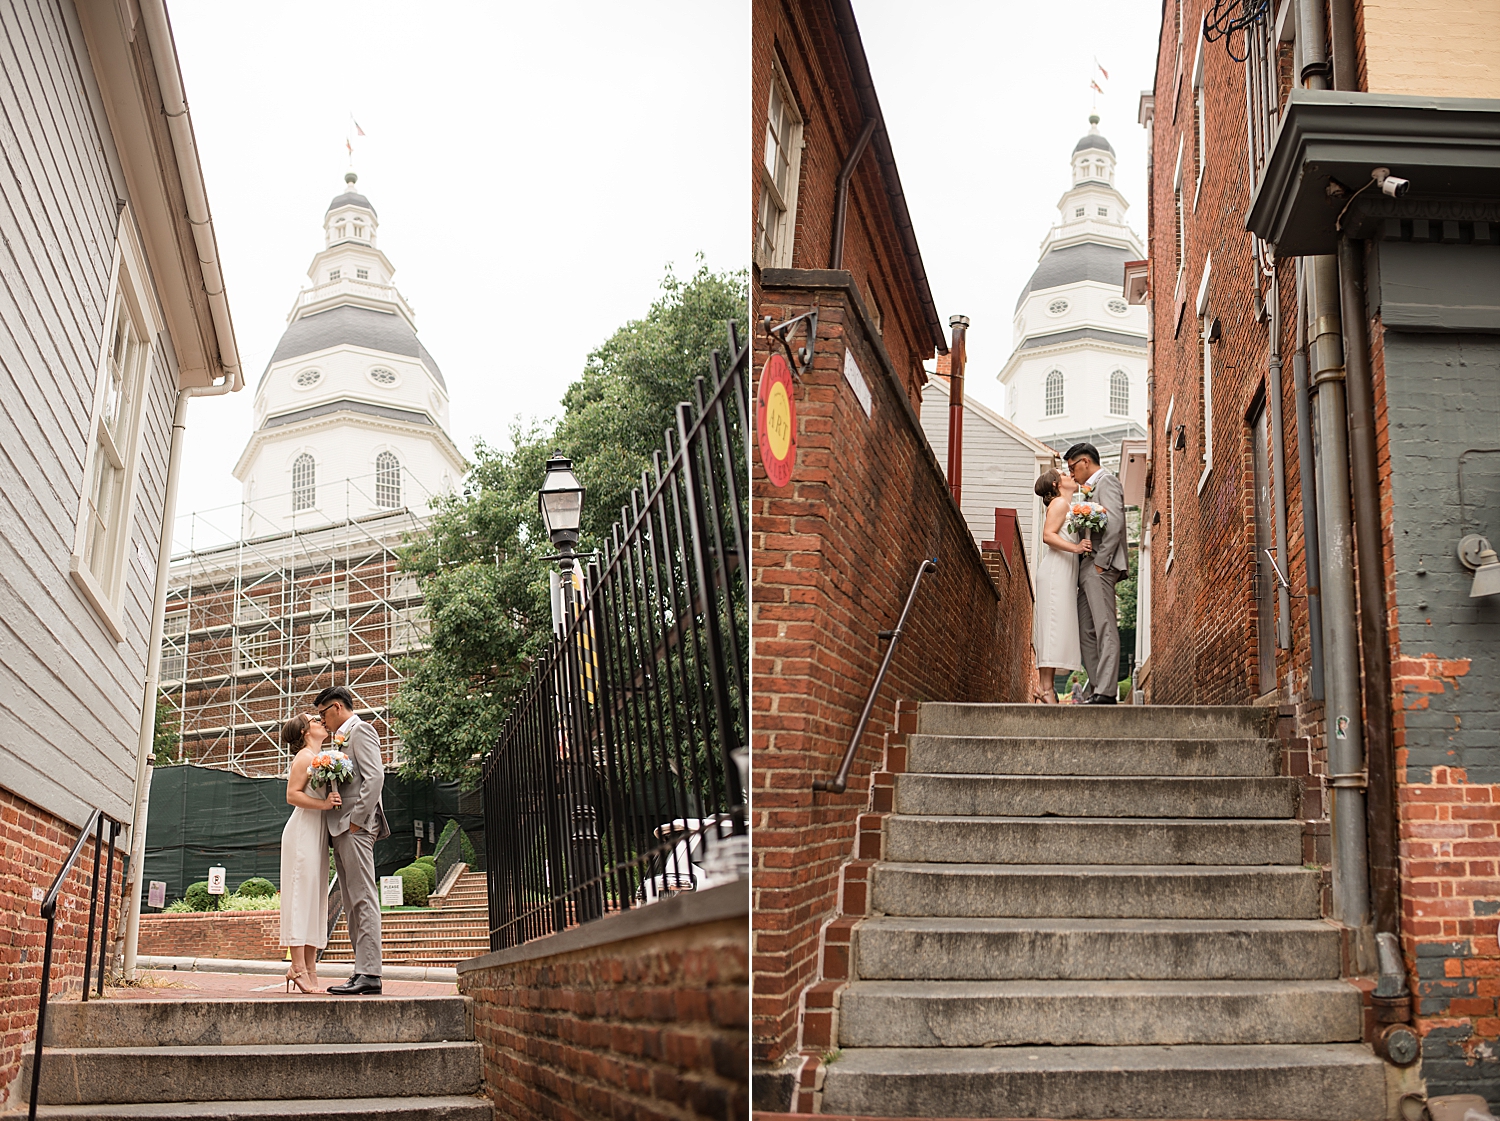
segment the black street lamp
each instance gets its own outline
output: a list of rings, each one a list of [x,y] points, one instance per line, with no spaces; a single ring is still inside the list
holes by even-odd
[[[586,745],[574,742],[563,763],[563,787],[568,819],[569,850],[568,873],[576,919],[581,922],[601,917],[604,913],[603,884],[598,880],[601,871],[600,840],[591,769]],[[545,478],[539,492],[539,508],[563,575],[562,584],[564,608],[562,623],[564,634],[571,622],[574,602],[573,568],[585,489],[573,472],[571,460],[556,451],[547,461]],[[585,702],[575,689],[568,688],[569,697],[560,698],[559,711]],[[563,674],[563,681],[580,681],[582,664]],[[570,738],[565,728],[561,730],[562,743],[569,743]],[[563,655],[572,660],[571,649]]]

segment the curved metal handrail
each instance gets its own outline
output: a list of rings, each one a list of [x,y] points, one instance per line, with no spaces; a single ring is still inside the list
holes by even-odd
[[[102,997],[105,983],[105,957],[108,938],[109,904],[115,854],[115,842],[122,825],[99,809],[93,809],[42,901],[40,911],[47,924],[41,977],[27,1121],[35,1121],[38,1103],[38,1095],[55,928],[57,902],[64,882],[75,866],[83,847],[92,834],[96,842],[90,894],[90,912],[86,945],[82,1000],[87,1002],[92,970],[94,934],[99,902],[99,867],[105,840],[105,824],[109,823],[108,858],[105,875],[104,911],[99,954],[98,994]]]
[[[813,790],[839,794],[845,792],[854,756],[870,719],[877,696],[893,657],[896,646],[903,633],[923,577],[938,570],[937,558],[924,559],[917,573],[895,629],[889,632],[881,632],[880,637],[888,637],[890,642],[836,776],[831,780],[814,780]]]

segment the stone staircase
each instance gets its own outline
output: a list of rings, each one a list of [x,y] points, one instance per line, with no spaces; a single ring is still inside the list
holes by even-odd
[[[1377,1121],[1387,1116],[1385,1066],[1361,1040],[1361,993],[1340,978],[1340,933],[1320,916],[1320,872],[1302,865],[1299,779],[1279,776],[1274,709],[926,704],[921,707],[869,881],[868,915],[852,927],[847,984],[835,995],[835,1053],[824,1057],[820,1111],[881,1117],[1127,1118],[1277,1118],[1286,1121]]]
[[[481,1056],[466,999],[456,996],[403,998],[302,996],[296,999],[232,999],[193,1001],[110,999],[49,1005],[37,1116],[58,1121],[137,1118],[279,1121],[310,1117],[388,1121],[491,1121],[492,1104],[480,1094]],[[29,1090],[31,1057],[28,1052],[19,1085]]]
[[[486,879],[483,873],[464,872],[452,886],[442,906],[423,911],[393,911],[382,914],[382,958],[385,963],[419,966],[455,966],[458,962],[490,952]],[[353,964],[353,952],[345,916],[339,920],[319,963],[331,969],[338,963]]]

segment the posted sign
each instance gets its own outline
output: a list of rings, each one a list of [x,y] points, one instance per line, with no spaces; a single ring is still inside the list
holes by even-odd
[[[402,906],[404,901],[403,892],[403,880],[398,876],[382,876],[380,880],[381,906],[386,907]]]
[[[791,369],[780,354],[773,354],[764,365],[757,393],[756,428],[762,462],[772,486],[783,487],[790,483],[796,456],[796,414]]]
[[[210,867],[208,874],[208,884],[207,891],[214,895],[223,895],[226,890],[226,869],[222,867]]]
[[[149,881],[148,906],[159,909],[165,907],[166,883],[162,881]]]

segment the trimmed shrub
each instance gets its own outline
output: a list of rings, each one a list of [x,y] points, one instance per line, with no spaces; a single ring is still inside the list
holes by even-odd
[[[279,893],[267,896],[238,893],[221,897],[219,911],[271,911],[280,909],[280,898]]]
[[[179,899],[166,906],[161,913],[193,913],[194,909],[185,899]]]
[[[199,912],[215,911],[219,909],[218,898],[208,892],[208,881],[198,881],[188,886],[184,894],[184,899],[188,904],[191,910]]]
[[[399,869],[394,873],[403,880],[403,904],[415,906],[425,906],[432,889],[429,870],[419,865],[412,864]]]
[[[468,834],[464,832],[460,837],[461,860],[467,865],[470,871],[476,870],[478,862],[474,846]]]
[[[267,897],[279,894],[278,890],[272,882],[262,877],[253,877],[244,881],[236,890],[235,894],[242,896],[258,896]]]

